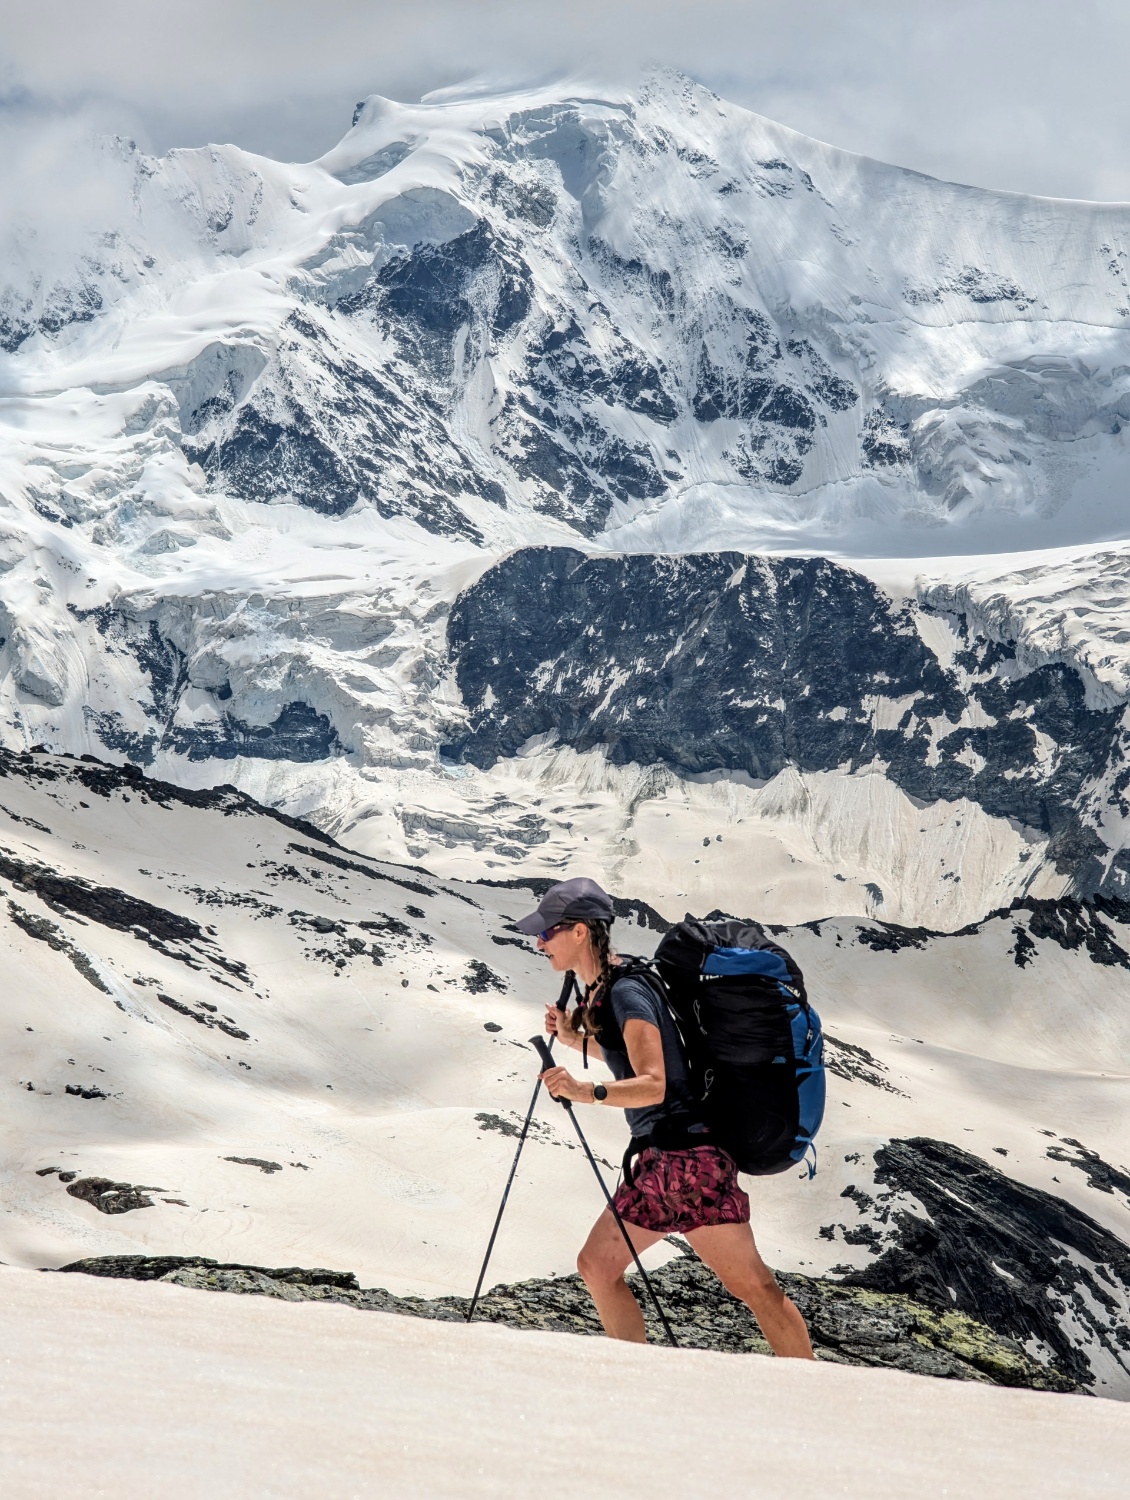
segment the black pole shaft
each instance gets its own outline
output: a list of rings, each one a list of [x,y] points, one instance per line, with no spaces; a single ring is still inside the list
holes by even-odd
[[[673,1347],[680,1347],[656,1293],[653,1285],[641,1261],[585,1136],[570,1100],[558,1099],[570,1118],[589,1163],[599,1183],[608,1207],[618,1226],[657,1313],[668,1340]],[[538,1037],[529,1039],[542,1056],[542,1060],[546,1067],[552,1066],[552,1057],[542,1038]]]
[[[520,1158],[529,1130],[541,1086],[540,1076],[536,1084],[519,1138],[517,1147],[486,1250],[470,1306],[465,1319],[468,1323],[472,1320],[480,1297],[483,1284]],[[546,1053],[551,1056],[552,1038]]]
[[[616,1207],[613,1198],[601,1173],[574,1111],[570,1108],[568,1112],[585,1153],[604,1194],[608,1206],[622,1234],[660,1320],[668,1340],[673,1347],[680,1347],[650,1279],[631,1240],[627,1228]]]

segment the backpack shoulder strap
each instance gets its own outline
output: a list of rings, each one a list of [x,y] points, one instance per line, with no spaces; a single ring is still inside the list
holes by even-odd
[[[614,972],[613,985],[621,979],[631,977],[641,978],[650,983],[665,999],[667,992],[666,986],[657,969],[654,960],[632,955],[621,955],[621,962]]]
[[[684,1053],[689,1055],[684,1020],[672,1003],[670,991],[654,960],[632,955],[622,955],[622,962],[616,978],[635,977],[648,983],[664,1006],[673,1023]]]
[[[653,960],[633,955],[621,955],[621,963],[616,970],[610,989],[615,987],[616,983],[625,978],[634,978],[644,980],[670,1012],[673,1014],[668,989]]]
[[[639,978],[649,982],[665,1004],[667,999],[662,981],[652,967],[650,961],[630,955],[622,955],[620,964],[614,967],[607,993],[596,1002],[600,1015],[601,1037],[618,1050],[623,1050],[625,1046],[623,1035],[612,1004],[612,994],[618,982],[626,978]]]

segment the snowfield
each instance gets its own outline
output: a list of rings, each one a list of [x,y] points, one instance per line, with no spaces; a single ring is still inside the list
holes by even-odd
[[[199,795],[97,763],[34,755],[0,761],[0,876],[6,1024],[0,1261],[31,1268],[109,1254],[204,1255],[226,1264],[328,1266],[399,1294],[469,1295],[538,1069],[528,1044],[558,983],[511,923],[537,903],[534,890],[440,880],[418,869],[372,861],[224,790]],[[831,1092],[815,1180],[787,1173],[751,1184],[757,1235],[771,1265],[808,1274],[892,1274],[924,1215],[937,1244],[913,1252],[930,1285],[976,1315],[989,1287],[1017,1291],[1003,1330],[1105,1394],[1130,1395],[1130,1366],[1120,1331],[1130,1307],[1130,1118],[1127,914],[1047,901],[1001,914],[953,938],[849,919],[784,930],[830,1035]],[[578,1246],[603,1201],[557,1105],[542,1097],[492,1265],[490,1283],[571,1272]],[[588,1110],[583,1121],[610,1183],[627,1141],[618,1112]],[[621,949],[651,952],[664,916],[626,901],[616,927]],[[955,1173],[975,1223],[951,1213]]]
[[[123,1499],[265,1496],[493,1497],[503,1493],[573,1496],[592,1462],[560,1413],[563,1390],[582,1391],[623,1434],[601,1482],[631,1500],[667,1486],[694,1498],[730,1491],[778,1500],[821,1500],[825,1495],[900,1500],[909,1495],[1097,1500],[1121,1496],[1130,1452],[1130,1410],[1114,1403],[924,1380],[896,1373],[658,1349],[477,1326],[439,1325],[333,1307],[282,1304],[252,1297],[212,1297],[179,1288],[0,1271],[0,1316],[8,1364],[0,1388],[0,1464],[6,1493],[24,1500],[66,1492],[82,1497],[110,1491]],[[780,1412],[805,1414],[805,1420],[776,1420]]]

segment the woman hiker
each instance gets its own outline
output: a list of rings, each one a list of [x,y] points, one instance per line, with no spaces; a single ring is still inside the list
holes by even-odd
[[[568,1018],[553,1005],[546,1008],[545,1028],[565,1046],[603,1060],[616,1080],[607,1085],[576,1078],[562,1065],[547,1069],[541,1076],[552,1097],[624,1110],[634,1140],[674,1138],[682,1143],[676,1150],[649,1144],[638,1157],[635,1174],[621,1184],[613,1200],[638,1253],[675,1231],[685,1236],[701,1260],[717,1274],[727,1289],[751,1309],[775,1355],[813,1359],[807,1328],[797,1307],[782,1291],[757,1250],[750,1225],[750,1200],[739,1184],[734,1162],[719,1146],[684,1144],[694,1133],[693,1101],[686,1061],[678,1031],[664,1001],[643,978],[629,974],[616,978],[621,959],[610,949],[610,928],[615,915],[611,899],[591,878],[575,878],[548,889],[536,911],[515,924],[520,931],[537,938],[537,946],[558,973],[574,972],[585,987],[584,1000]],[[632,1258],[613,1214],[605,1207],[578,1256],[578,1267],[609,1337],[646,1342],[643,1314],[623,1275]]]

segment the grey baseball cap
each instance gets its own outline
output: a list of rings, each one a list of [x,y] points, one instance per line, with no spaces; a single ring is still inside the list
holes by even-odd
[[[514,923],[517,930],[528,935],[535,935],[559,923],[589,920],[611,922],[614,918],[613,899],[593,880],[586,877],[578,877],[554,885],[543,896],[536,911]]]

